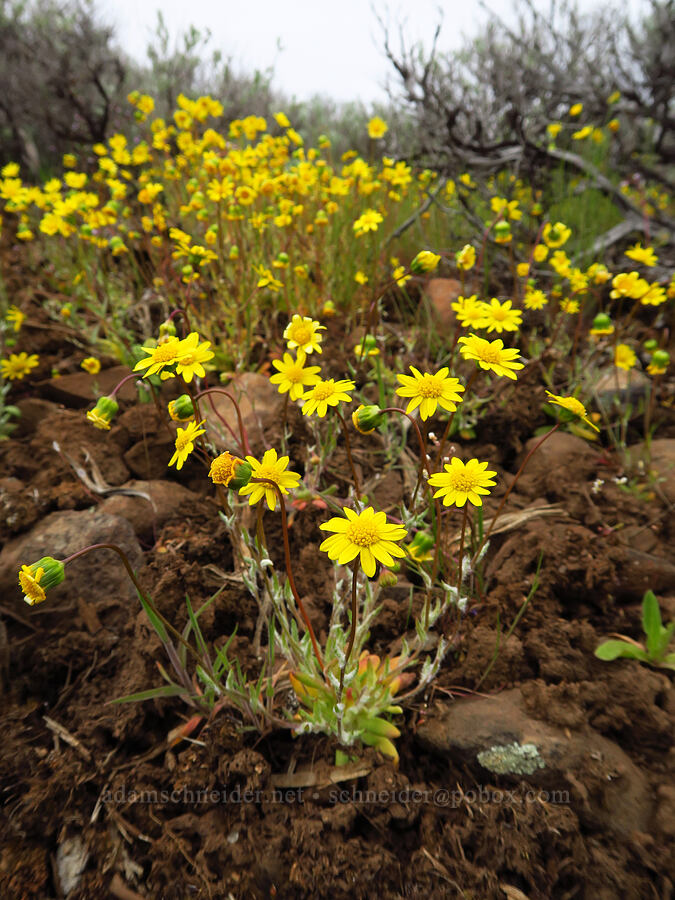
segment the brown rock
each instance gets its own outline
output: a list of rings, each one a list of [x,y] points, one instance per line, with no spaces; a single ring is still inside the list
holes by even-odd
[[[619,746],[589,728],[573,732],[554,727],[527,716],[520,689],[506,691],[495,697],[481,697],[458,702],[449,707],[443,704],[418,727],[417,738],[429,749],[480,771],[505,778],[526,781],[544,790],[565,792],[576,813],[592,827],[609,829],[625,833],[647,829],[651,813],[650,789],[646,778]],[[524,747],[524,752],[513,754],[514,744]]]
[[[545,440],[528,461],[521,479],[522,483],[530,490],[534,487],[545,490],[547,480],[563,478],[567,482],[572,472],[576,482],[586,480],[595,471],[597,464],[597,454],[586,441],[569,433],[557,431]],[[517,461],[519,467],[529,451],[542,439],[538,436],[528,440]]]
[[[62,403],[67,406],[77,408],[83,408],[94,404],[97,398],[102,395],[109,394],[122,379],[131,373],[127,366],[117,366],[109,369],[102,369],[97,375],[92,375],[84,371],[77,372],[38,383],[36,387],[44,397]],[[116,398],[133,401],[136,397],[136,389],[132,379],[121,388]]]
[[[203,503],[202,498],[180,484],[164,480],[149,481],[133,480],[124,485],[124,489],[138,491],[137,495],[117,493],[108,497],[99,505],[99,511],[111,515],[118,516],[128,521],[139,538],[147,542],[154,542],[159,528],[174,515],[179,513],[183,515]]]
[[[274,428],[278,432],[284,400],[266,376],[256,373],[248,372],[236,376],[225,388],[238,402],[252,454],[258,456],[273,444],[270,434]],[[202,414],[206,419],[210,438],[224,450],[228,449],[234,452],[242,452],[238,445],[239,437],[239,427],[236,412],[232,402],[225,394],[215,393],[200,400]],[[235,434],[234,438],[227,426]],[[213,399],[213,407],[209,401]]]
[[[16,405],[22,415],[15,422],[17,427],[12,436],[14,440],[32,435],[36,430],[40,422],[58,410],[57,404],[35,397],[25,397],[18,401]]]
[[[452,302],[455,302],[461,293],[461,285],[458,280],[449,278],[431,278],[424,287],[424,291],[429,301],[435,321],[441,328],[449,328],[454,327],[456,321],[454,312],[451,307]]]
[[[675,591],[675,565],[665,558],[642,552],[629,547],[625,549],[625,560],[620,567],[620,576],[619,593],[641,599],[645,591],[650,589],[658,594],[671,592]]]
[[[138,478],[151,481],[160,480],[167,474],[167,466],[175,450],[175,443],[170,434],[163,431],[156,436],[135,443],[124,455],[124,461],[130,472]]]
[[[97,509],[80,511],[55,512],[43,519],[32,531],[8,542],[0,554],[0,592],[4,597],[21,602],[22,595],[18,583],[18,572],[22,564],[29,564],[45,556],[62,559],[94,543],[111,543],[120,547],[127,556],[133,569],[137,569],[143,564],[143,554],[129,522],[117,516],[107,514]],[[49,591],[48,602],[72,603],[80,596],[91,602],[114,598],[119,600],[136,599],[136,592],[117,553],[110,550],[96,550],[67,565],[66,581]]]

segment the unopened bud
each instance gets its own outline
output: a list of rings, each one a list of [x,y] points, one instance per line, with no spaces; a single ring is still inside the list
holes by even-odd
[[[414,274],[418,274],[430,272],[436,269],[441,259],[440,255],[434,253],[428,250],[422,250],[415,256],[410,265],[410,269]]]
[[[192,400],[186,393],[168,403],[168,411],[170,416],[173,421],[187,421],[194,417],[195,412]]]
[[[23,565],[19,574],[19,583],[24,595],[24,600],[31,606],[43,602],[46,598],[46,592],[64,581],[65,577],[64,566],[62,562],[51,557],[45,557],[28,566]]]
[[[86,418],[97,428],[104,430],[109,430],[111,422],[120,407],[113,397],[109,396],[103,396],[98,399],[95,407],[86,413]]]
[[[352,419],[354,426],[360,433],[365,434],[371,433],[382,425],[385,417],[378,405],[365,405],[361,404],[352,414]]]

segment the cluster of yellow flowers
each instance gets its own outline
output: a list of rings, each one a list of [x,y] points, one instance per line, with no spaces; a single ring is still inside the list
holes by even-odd
[[[39,186],[24,183],[17,163],[6,164],[0,176],[0,199],[15,225],[19,241],[32,241],[37,234],[66,240],[79,246],[79,258],[94,271],[96,255],[102,251],[120,259],[134,253],[148,261],[147,270],[156,273],[154,287],[193,283],[203,295],[224,285],[236,291],[239,307],[258,292],[293,290],[301,280],[308,309],[321,309],[321,294],[336,295],[335,284],[345,282],[345,261],[354,262],[349,280],[369,259],[369,249],[358,244],[347,254],[334,245],[348,239],[343,226],[347,220],[356,239],[377,230],[399,202],[415,202],[436,174],[426,170],[417,177],[406,163],[384,156],[378,166],[350,151],[334,164],[329,139],[321,135],[317,147],[306,147],[283,111],[276,114],[271,124],[258,115],[232,121],[225,134],[209,126],[209,119],[223,115],[223,105],[209,96],[193,100],[179,95],[172,119],[153,118],[154,100],[136,90],[127,97],[139,122],[147,122],[147,138],[133,144],[121,132],[92,147],[94,161],[68,154],[64,157],[64,174]],[[376,116],[367,128],[372,140],[380,141],[388,130],[385,122]],[[331,253],[320,235],[331,229]],[[210,322],[196,320],[208,333]]]

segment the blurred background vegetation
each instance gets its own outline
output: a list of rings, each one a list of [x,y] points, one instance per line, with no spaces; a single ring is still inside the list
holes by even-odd
[[[623,174],[635,172],[670,183],[675,153],[675,0],[650,0],[638,24],[631,27],[622,5],[615,1],[582,16],[573,2],[552,2],[546,10],[531,0],[516,0],[517,26],[510,27],[492,15],[488,25],[454,53],[437,55],[433,34],[427,44],[407,45],[403,26],[393,36],[383,23],[380,37],[395,76],[389,102],[367,109],[358,99],[344,105],[321,95],[305,102],[292,101],[275,87],[273,70],[246,72],[214,45],[212,35],[192,28],[174,42],[160,16],[144,65],[128,57],[116,42],[114,30],[103,22],[92,0],[0,0],[0,162],[16,161],[35,179],[60,166],[62,155],[104,140],[117,131],[133,133],[133,112],[124,98],[133,89],[151,94],[157,102],[156,114],[169,117],[178,95],[210,95],[224,103],[223,124],[249,114],[268,115],[282,109],[310,144],[326,132],[338,153],[349,147],[367,154],[366,122],[377,113],[390,123],[386,153],[441,170],[498,170],[508,163],[535,169],[542,164],[541,148],[547,146],[546,125],[563,117],[572,103],[583,103],[585,120],[600,124],[620,114],[622,129],[612,144],[613,165]],[[617,90],[622,95],[608,112],[607,99]]]

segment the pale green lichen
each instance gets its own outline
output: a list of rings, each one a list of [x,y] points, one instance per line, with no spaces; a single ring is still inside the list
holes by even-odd
[[[545,768],[545,764],[538,751],[536,745],[531,743],[521,744],[515,742],[508,745],[496,745],[477,754],[477,760],[483,767],[496,774],[517,774],[521,775],[532,774],[541,768]]]

